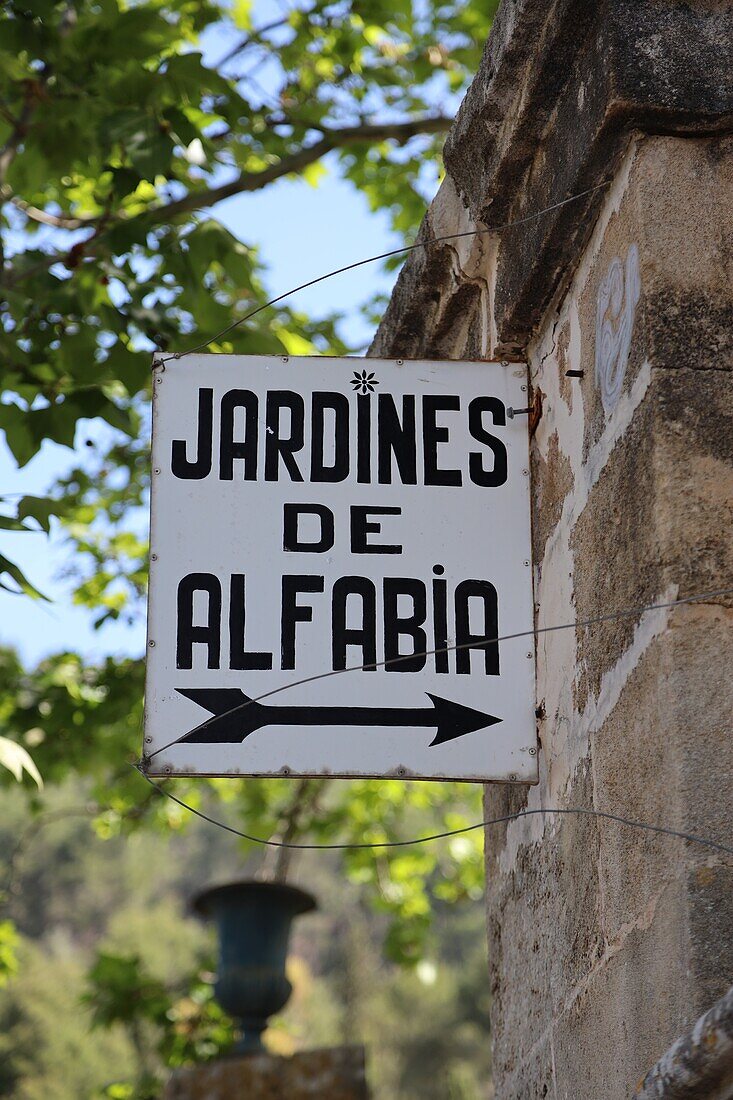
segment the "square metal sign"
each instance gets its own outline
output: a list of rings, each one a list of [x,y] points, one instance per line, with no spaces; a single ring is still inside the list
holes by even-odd
[[[189,355],[154,368],[150,585],[143,764],[148,775],[401,777],[532,783],[537,779],[533,638],[495,639],[533,629],[527,415],[527,373],[522,364],[241,356]]]

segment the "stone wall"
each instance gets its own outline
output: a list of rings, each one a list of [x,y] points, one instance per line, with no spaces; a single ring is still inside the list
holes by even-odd
[[[535,595],[538,627],[731,586],[733,575],[733,376],[730,372],[731,254],[720,206],[724,141],[645,137],[632,143],[566,294],[528,349],[534,383],[543,393],[543,412],[533,446]],[[730,858],[599,819],[547,816],[527,819],[488,836],[489,953],[494,987],[494,1058],[503,1096],[624,1097],[667,1045],[726,989],[733,977],[733,878]],[[632,616],[541,638],[538,648],[538,704],[541,708],[541,784],[524,795],[487,790],[487,817],[516,805],[581,806],[724,839],[733,836],[733,682],[733,613],[730,598]]]
[[[422,240],[503,220],[529,219],[520,226],[419,250],[407,263],[371,351],[374,355],[526,358],[543,409],[532,442],[534,570],[537,627],[575,621],[577,628],[539,636],[537,667],[541,781],[535,788],[487,787],[487,818],[525,807],[590,808],[722,839],[733,839],[733,599],[729,596],[583,626],[583,619],[733,586],[733,149],[727,62],[733,11],[728,3],[667,4],[652,49],[619,40],[619,11],[604,4],[573,28],[573,5],[504,2],[484,63],[448,144],[449,175],[423,225]],[[487,830],[487,912],[496,1092],[502,1100],[539,1097],[616,1100],[629,1097],[650,1066],[733,982],[733,861],[721,853],[593,817],[547,813]],[[709,46],[708,67],[697,91],[681,81],[680,38]],[[593,100],[587,140],[568,143],[570,101],[581,127],[588,96]],[[612,39],[610,71],[593,75],[588,62]],[[640,2],[637,10],[642,37],[659,6]],[[534,70],[557,73],[554,86],[530,87]],[[544,215],[544,208],[586,189],[585,197]],[[544,9],[557,15],[550,43]],[[715,94],[712,66],[726,66]]]

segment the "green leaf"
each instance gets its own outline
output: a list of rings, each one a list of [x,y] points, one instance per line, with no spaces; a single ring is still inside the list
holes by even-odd
[[[65,503],[46,497],[28,496],[24,497],[19,501],[17,511],[19,518],[23,520],[29,518],[34,519],[46,533],[50,533],[50,517],[54,515],[59,516],[65,511]]]
[[[157,176],[165,175],[169,171],[174,147],[174,142],[170,135],[170,123],[159,119],[147,112],[127,110],[114,115],[106,127],[107,135],[115,142],[119,143],[120,149],[141,178],[153,182]]]
[[[39,449],[40,441],[36,440],[30,428],[29,414],[14,404],[1,404],[0,409],[0,430],[4,431],[8,447],[20,466],[25,465]]]
[[[312,355],[317,354],[317,347],[309,340],[297,332],[283,328],[278,334],[283,345],[288,354],[293,356],[302,355]]]
[[[232,7],[232,19],[236,26],[243,30],[250,30],[252,27],[252,0],[234,0]]]
[[[328,171],[326,167],[322,162],[318,161],[307,166],[303,171],[302,175],[306,182],[313,188],[317,188],[321,181],[328,175]]]
[[[149,387],[151,379],[151,355],[146,352],[136,352],[119,340],[109,352],[105,361],[105,366],[109,375],[121,381],[131,397]]]
[[[17,565],[2,555],[0,553],[0,577],[7,573],[10,578],[18,585],[18,589],[26,595],[36,599],[48,600],[48,598],[31,584]],[[0,581],[0,587],[12,592],[13,590]]]
[[[187,146],[196,139],[202,137],[197,127],[193,124],[185,113],[177,107],[172,107],[165,110],[164,115],[165,120],[170,126],[172,133],[175,137],[182,145]]]
[[[19,945],[19,935],[12,921],[3,919],[0,923],[0,988],[6,985],[9,980],[18,970],[17,949]]]
[[[0,530],[6,530],[20,532],[34,530],[23,523],[17,518],[4,516],[0,516]]]

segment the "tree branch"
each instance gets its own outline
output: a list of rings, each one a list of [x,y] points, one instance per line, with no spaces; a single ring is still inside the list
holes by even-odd
[[[283,812],[278,830],[273,834],[273,838],[284,844],[289,844],[304,830],[303,818],[306,813],[315,813],[321,795],[329,782],[327,779],[300,779],[295,788],[290,803]],[[289,872],[294,850],[286,847],[267,848],[258,877],[262,881],[285,882]]]
[[[191,192],[177,200],[152,207],[134,217],[148,224],[159,224],[167,222],[181,215],[207,208],[238,194],[255,192],[283,177],[300,172],[332,151],[352,145],[388,140],[403,144],[418,135],[446,132],[453,121],[443,115],[391,123],[373,124],[365,123],[349,127],[331,128],[311,126],[323,134],[320,139],[258,172],[243,172],[228,183],[204,190]],[[76,247],[85,258],[93,257],[96,242],[104,239],[104,230],[127,219],[122,214],[112,218],[106,214],[101,217],[82,219],[63,218],[64,223],[47,221],[60,227],[78,229],[82,228],[95,229],[96,233]],[[54,254],[18,276],[8,278],[8,285],[15,285],[32,274],[68,260],[71,253]],[[31,207],[37,216],[42,215],[45,220],[57,217]]]
[[[257,28],[241,38],[237,44],[233,47],[223,56],[219,60],[214,67],[217,70],[227,63],[235,57],[252,43],[260,41],[261,37],[265,34],[288,24],[289,22],[289,14]]]
[[[64,216],[53,215],[28,203],[21,198],[13,194],[12,190],[6,183],[0,186],[0,198],[10,203],[23,212],[32,220],[52,227],[73,230],[89,227],[90,220]]]
[[[139,216],[157,223],[210,206],[241,193],[254,192],[287,175],[300,172],[332,151],[352,145],[392,139],[401,145],[417,135],[446,132],[452,123],[451,119],[439,116],[393,123],[364,124],[336,129],[321,128],[322,138],[259,172],[244,172],[232,181],[204,191],[192,192],[180,199],[151,209]]]
[[[71,817],[89,817],[99,812],[100,807],[93,802],[80,807],[71,807],[43,813],[29,823],[19,836],[14,846],[8,854],[5,866],[6,877],[0,888],[0,908],[4,907],[16,891],[16,878],[19,863],[27,848],[40,832],[44,828],[49,824]]]
[[[18,151],[20,145],[27,132],[34,107],[34,99],[28,92],[16,124],[5,145],[0,152],[0,181],[4,180],[11,165]]]
[[[5,103],[0,101],[0,115],[13,127],[17,127],[18,123],[18,119],[13,115]]]

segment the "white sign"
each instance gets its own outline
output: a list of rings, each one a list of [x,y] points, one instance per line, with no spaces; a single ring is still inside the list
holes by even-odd
[[[537,781],[533,638],[529,636],[497,643],[494,638],[533,629],[527,415],[511,416],[527,406],[526,368],[495,363],[192,355],[154,369],[151,553],[144,763],[148,774],[394,776],[530,782]]]

